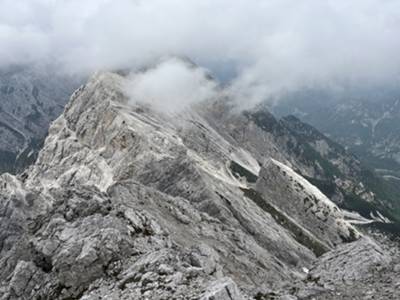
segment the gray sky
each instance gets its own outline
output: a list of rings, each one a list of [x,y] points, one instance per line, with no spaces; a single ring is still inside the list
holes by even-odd
[[[399,81],[400,59],[400,1],[395,0],[145,0],[0,0],[0,65],[42,62],[56,64],[64,70],[72,72],[91,72],[100,69],[139,67],[165,56],[172,55],[186,56],[218,76],[231,78],[233,90],[252,101],[281,91],[316,85],[332,86],[343,83],[360,82],[370,84]]]

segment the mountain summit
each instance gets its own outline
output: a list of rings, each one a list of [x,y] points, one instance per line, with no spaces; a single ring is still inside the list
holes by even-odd
[[[285,148],[284,140],[299,144],[294,135],[265,111],[235,112],[227,99],[197,103],[176,114],[165,114],[148,106],[132,102],[126,90],[129,78],[113,73],[98,73],[73,94],[62,115],[51,124],[48,136],[35,164],[18,176],[4,174],[0,176],[0,299],[246,299],[330,299],[332,287],[342,290],[368,280],[372,275],[383,270],[392,271],[391,263],[397,258],[379,241],[375,241],[351,223],[372,221],[341,209],[301,174],[316,174],[310,167]]]

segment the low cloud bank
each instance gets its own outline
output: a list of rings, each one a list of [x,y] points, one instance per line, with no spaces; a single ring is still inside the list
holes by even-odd
[[[129,74],[126,86],[127,93],[134,104],[146,104],[151,106],[164,113],[177,113],[197,103],[211,99],[216,98],[218,94],[217,87],[217,83],[209,77],[206,70],[196,66],[194,66],[187,62],[178,58],[170,58],[163,61],[151,68],[141,72]]]
[[[227,85],[243,107],[253,105],[268,98],[279,98],[280,93],[312,87],[334,88],[346,86],[367,86],[398,85],[400,73],[400,2],[396,0],[267,0],[263,1],[257,0],[93,0],[0,0],[0,68],[15,64],[52,64],[55,69],[70,73],[86,74],[103,69],[131,68],[136,70],[153,63],[161,57],[172,55],[189,57],[197,64],[209,70]],[[191,87],[180,68],[166,65],[163,69],[148,74],[148,78],[137,78],[136,86],[151,97],[162,97],[161,93],[150,92],[150,82],[160,78],[165,79],[164,86],[157,85],[186,103],[189,96],[202,98],[204,93],[202,82],[199,88],[193,87],[201,96],[188,95],[187,89],[181,89],[183,94],[166,87],[167,83]],[[174,73],[176,81],[162,72],[166,70]],[[161,102],[174,100],[163,98]]]

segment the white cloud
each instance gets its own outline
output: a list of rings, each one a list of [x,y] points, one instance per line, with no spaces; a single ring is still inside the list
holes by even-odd
[[[216,83],[208,78],[206,71],[201,68],[194,67],[180,59],[173,58],[164,61],[152,68],[143,72],[132,74],[128,77],[126,89],[132,103],[143,103],[148,104],[160,111],[164,113],[177,113],[189,107],[194,104],[211,99],[217,95],[217,90]]]
[[[400,2],[396,0],[230,0],[6,0],[0,0],[0,67],[12,63],[49,62],[55,63],[65,70],[75,72],[92,72],[98,69],[140,67],[166,55],[179,55],[189,57],[215,74],[232,79],[232,90],[241,96],[243,102],[256,102],[268,96],[278,94],[283,91],[307,86],[359,82],[370,84],[386,82],[398,82],[400,66]]]

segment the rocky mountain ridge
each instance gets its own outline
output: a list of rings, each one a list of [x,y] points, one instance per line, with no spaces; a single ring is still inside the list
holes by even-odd
[[[0,271],[0,299],[221,299],[309,299],[330,291],[334,287],[368,279],[370,270],[389,267],[392,259],[384,246],[356,228],[341,209],[293,169],[302,170],[302,174],[314,174],[314,169],[283,150],[279,140],[288,138],[268,131],[252,116],[228,110],[229,101],[209,101],[173,116],[163,114],[145,106],[132,103],[124,89],[128,79],[114,73],[99,73],[73,94],[64,112],[50,127],[49,134],[35,164],[18,176],[4,174],[0,176]]]

